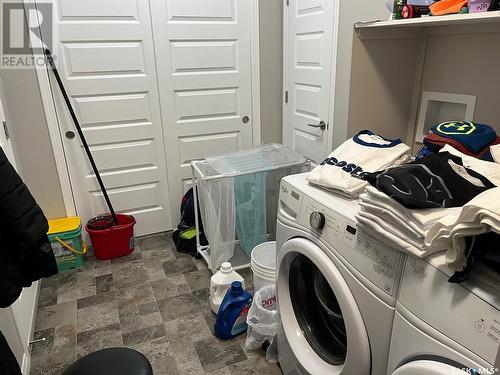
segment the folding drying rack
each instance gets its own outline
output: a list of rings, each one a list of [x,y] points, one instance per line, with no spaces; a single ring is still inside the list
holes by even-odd
[[[230,261],[234,269],[250,268],[250,258],[242,249],[236,233],[236,224],[235,181],[237,187],[242,178],[256,178],[260,181],[266,181],[266,223],[268,231],[266,235],[266,240],[274,240],[279,194],[279,185],[282,177],[292,174],[302,173],[310,170],[310,162],[300,155],[279,144],[267,144],[248,150],[208,158],[191,162],[193,179],[195,218],[197,251],[207,263],[210,270],[215,273],[223,261]],[[200,244],[200,237],[199,208],[200,210],[204,228],[209,244],[205,246]],[[210,223],[206,222],[210,217]]]

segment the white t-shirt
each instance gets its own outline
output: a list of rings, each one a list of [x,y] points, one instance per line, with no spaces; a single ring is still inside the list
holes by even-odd
[[[320,165],[316,167],[308,174],[307,179],[309,182],[326,188],[338,190],[351,197],[357,197],[362,190],[369,184],[361,178],[368,172],[374,172],[388,168],[389,166],[401,164],[407,162],[410,156],[410,148],[399,140],[387,140],[375,134],[368,130],[364,130],[352,138],[346,141],[331,153]]]
[[[493,159],[496,163],[500,163],[500,144],[496,144],[498,145],[490,146],[490,151],[492,155]]]
[[[486,161],[476,158],[476,157],[467,155],[454,148],[450,145],[445,145],[439,152],[448,152],[451,154],[458,156],[462,159],[463,165],[465,167],[473,170],[479,173],[485,177],[492,182],[495,186],[500,186],[500,164],[494,162]]]
[[[398,202],[379,190],[372,186],[367,186],[365,193],[360,196],[361,202],[365,202],[379,207],[390,212],[395,216],[409,225],[419,233],[423,235],[430,226],[435,222],[446,216],[453,215],[459,212],[461,208],[458,207],[448,208],[410,209],[405,207]]]

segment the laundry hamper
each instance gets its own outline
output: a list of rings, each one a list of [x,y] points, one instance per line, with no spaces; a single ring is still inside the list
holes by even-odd
[[[283,177],[292,174],[302,173],[310,170],[310,161],[290,150],[286,146],[277,144],[268,144],[252,149],[208,158],[204,160],[192,162],[193,179],[195,203],[195,217],[197,232],[199,234],[198,205],[200,210],[204,229],[209,245],[201,246],[197,233],[197,251],[206,261],[210,270],[215,271],[224,262],[229,261],[235,269],[250,267],[250,255],[253,248],[261,243],[274,240],[275,236],[280,182]]]

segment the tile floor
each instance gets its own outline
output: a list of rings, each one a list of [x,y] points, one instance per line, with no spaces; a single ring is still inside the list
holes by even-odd
[[[170,238],[170,233],[139,238],[136,250],[129,256],[108,261],[99,261],[92,257],[87,258],[83,269],[67,271],[48,279],[43,280],[41,290],[35,330],[35,339],[45,337],[45,341],[34,344],[32,348],[32,375],[60,374],[65,367],[76,359],[101,348],[123,346],[134,348],[148,357],[153,366],[155,375],[172,374],[263,374],[282,374],[277,365],[267,363],[261,352],[248,352],[244,349],[245,335],[223,342],[212,335],[215,318],[208,306],[208,287],[211,274],[203,260],[197,260],[177,252]],[[251,276],[248,270],[241,272],[246,280],[247,285],[251,286]]]

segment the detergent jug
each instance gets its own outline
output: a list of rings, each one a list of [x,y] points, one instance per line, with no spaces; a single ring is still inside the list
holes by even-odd
[[[252,295],[243,289],[241,282],[235,281],[228,290],[220,306],[220,307],[215,324],[214,332],[217,337],[223,340],[231,339],[246,331],[247,329],[247,323],[246,321],[249,309],[252,303]]]
[[[221,304],[224,297],[232,282],[239,281],[243,284],[243,289],[245,286],[243,277],[234,270],[229,262],[224,262],[221,266],[219,271],[214,274],[211,278],[210,283],[210,294],[209,301],[211,310],[216,314],[218,313],[220,304]]]

